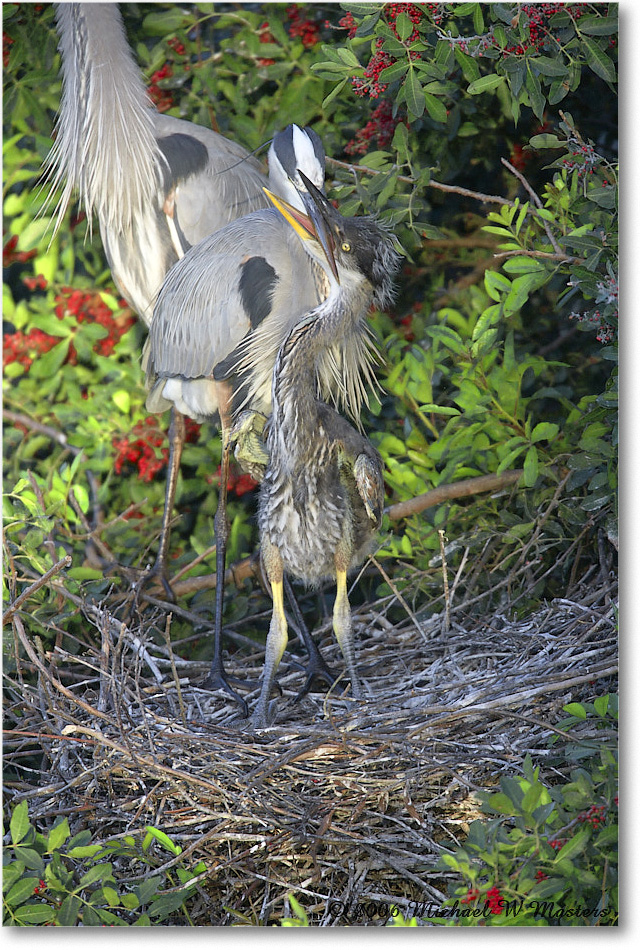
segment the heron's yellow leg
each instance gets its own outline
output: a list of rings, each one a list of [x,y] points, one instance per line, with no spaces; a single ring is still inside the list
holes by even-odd
[[[252,718],[253,723],[257,728],[262,728],[268,725],[268,712],[270,695],[278,667],[287,644],[288,636],[287,622],[284,609],[283,594],[283,583],[282,570],[279,577],[270,577],[271,570],[266,564],[270,581],[273,601],[273,608],[270,626],[266,643],[265,660],[262,687],[257,706]]]
[[[337,567],[336,575],[337,581],[337,590],[333,613],[333,629],[345,660],[351,682],[353,696],[358,699],[362,697],[362,691],[356,668],[356,661],[351,613],[347,590],[347,574],[344,569]]]

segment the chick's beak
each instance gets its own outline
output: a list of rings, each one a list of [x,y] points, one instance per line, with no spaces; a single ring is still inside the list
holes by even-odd
[[[337,266],[334,254],[334,244],[330,228],[327,222],[327,216],[324,212],[324,202],[336,214],[333,208],[324,196],[303,173],[299,172],[304,183],[309,190],[299,192],[307,214],[301,212],[286,201],[264,188],[264,192],[303,241],[315,240],[320,244],[334,278],[339,281]]]

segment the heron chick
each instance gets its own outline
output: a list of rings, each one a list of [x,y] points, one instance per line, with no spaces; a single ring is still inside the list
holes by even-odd
[[[335,576],[337,589],[333,613],[333,628],[345,660],[354,698],[363,696],[356,665],[353,630],[347,590],[347,572],[361,564],[373,546],[382,518],[384,489],[381,457],[372,444],[332,407],[320,400],[318,368],[328,350],[362,323],[373,304],[384,308],[393,298],[393,275],[399,260],[392,237],[371,218],[343,218],[310,181],[304,181],[317,208],[316,227],[317,239],[310,233],[308,251],[325,264],[331,291],[325,300],[302,315],[285,338],[278,352],[272,376],[272,412],[265,426],[265,471],[260,490],[258,518],[261,538],[261,553],[273,598],[273,612],[266,645],[265,668],[260,696],[253,717],[253,724],[260,729],[269,724],[269,699],[277,669],[287,643],[288,633],[283,601],[284,572],[315,586]],[[276,207],[290,220],[290,209],[273,196]]]

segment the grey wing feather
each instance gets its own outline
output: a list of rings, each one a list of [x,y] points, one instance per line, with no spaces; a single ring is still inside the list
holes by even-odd
[[[300,315],[301,307],[317,303],[309,257],[294,232],[276,210],[266,209],[232,222],[192,247],[170,270],[158,296],[145,355],[145,366],[149,383],[157,377],[175,377],[189,379],[212,376],[214,367],[238,346],[251,330],[251,306],[248,313],[247,289],[241,294],[239,287],[243,266],[249,258],[260,255],[273,267],[278,276],[272,308],[278,315],[278,324],[273,330],[275,356],[285,328]],[[263,323],[270,324],[269,311]],[[273,359],[268,371],[270,380]]]
[[[182,134],[196,140],[207,148],[207,165],[180,180],[180,168],[176,168],[179,178],[176,184],[176,214],[178,223],[188,242],[193,245],[234,220],[257,210],[270,207],[269,201],[263,191],[267,179],[261,164],[240,145],[211,130],[171,116],[156,114],[154,118],[155,132],[160,143],[166,137]],[[214,196],[214,200],[208,200],[209,195]]]

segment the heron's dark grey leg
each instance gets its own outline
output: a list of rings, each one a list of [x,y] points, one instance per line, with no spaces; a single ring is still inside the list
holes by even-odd
[[[168,433],[169,447],[169,455],[166,480],[164,508],[157,556],[154,565],[143,577],[137,586],[139,594],[152,580],[157,579],[161,582],[168,600],[175,602],[175,597],[170,585],[168,577],[168,566],[169,546],[171,531],[171,523],[181,459],[185,438],[185,425],[184,416],[173,406],[170,412],[170,424]]]
[[[309,659],[306,669],[306,679],[304,685],[295,698],[296,703],[310,691],[315,678],[321,678],[331,687],[337,679],[337,674],[329,669],[308,629],[297,601],[289,579],[285,575],[284,580],[284,586],[295,620],[295,628],[299,638],[307,650]]]
[[[249,712],[246,702],[232,687],[225,673],[222,655],[222,637],[226,548],[229,531],[229,525],[227,517],[227,488],[229,476],[230,430],[227,420],[226,402],[219,400],[221,420],[222,440],[221,475],[217,510],[215,515],[216,567],[215,625],[214,632],[214,655],[209,672],[203,684],[208,689],[223,689],[238,702],[242,709],[244,718],[248,716]],[[223,399],[227,398],[227,392]]]

